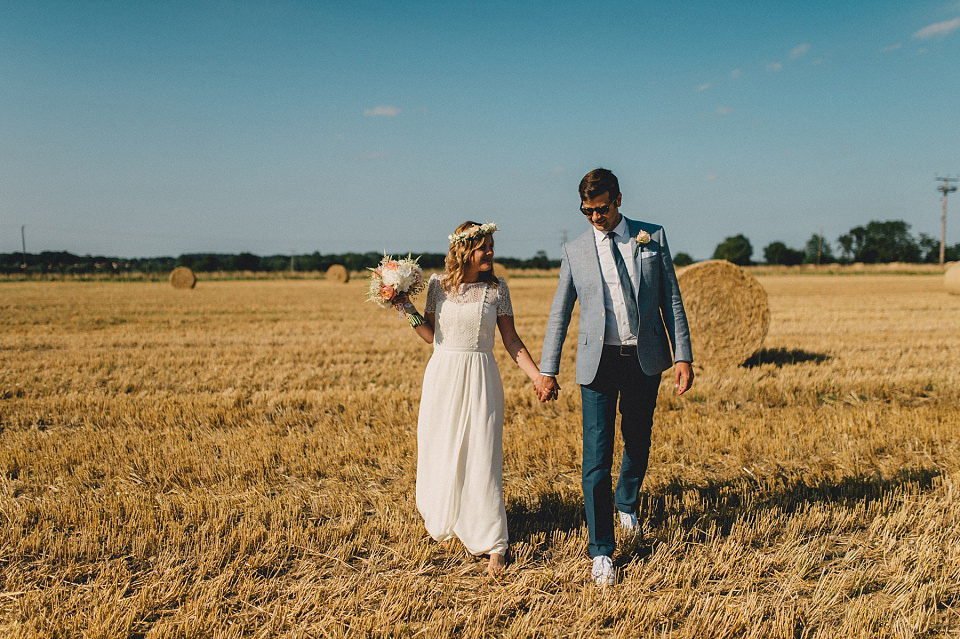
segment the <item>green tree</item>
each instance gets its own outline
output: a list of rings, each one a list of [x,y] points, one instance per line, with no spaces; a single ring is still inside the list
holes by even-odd
[[[919,262],[921,257],[921,247],[909,233],[910,225],[900,219],[889,221],[871,221],[865,227],[861,226],[855,227],[846,234],[839,236],[838,241],[846,258],[855,262],[872,263],[907,262]]]
[[[694,263],[693,259],[688,253],[684,252],[679,252],[673,256],[673,262],[675,266],[682,267],[690,265]]]
[[[221,270],[230,270],[233,264],[227,264],[226,260],[232,259],[230,255],[212,254],[183,254],[178,257],[177,261],[178,265],[186,266],[196,272],[211,272]]]
[[[713,255],[713,259],[724,259],[738,265],[750,265],[753,252],[752,244],[744,235],[740,234],[739,235],[728,237],[716,247]]]
[[[534,257],[527,260],[524,263],[524,268],[547,269],[551,268],[551,262],[546,254],[544,250],[540,250],[535,253]]]
[[[246,252],[236,255],[233,259],[233,270],[248,271],[258,271],[261,267],[261,259],[259,256]]]
[[[811,264],[822,264],[835,263],[836,259],[833,254],[831,245],[818,234],[813,234],[807,242],[802,253],[804,263]]]
[[[804,252],[787,247],[783,242],[775,241],[766,246],[763,251],[764,257],[767,264],[788,265],[797,265],[803,262]]]
[[[921,233],[918,240],[918,245],[920,249],[921,257],[921,261],[928,263],[939,263],[939,240],[929,236],[927,234]]]

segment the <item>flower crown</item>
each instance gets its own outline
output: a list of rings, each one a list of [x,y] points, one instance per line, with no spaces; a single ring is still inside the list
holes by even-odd
[[[449,235],[448,238],[451,244],[456,244],[464,242],[486,234],[491,234],[497,230],[497,225],[493,222],[471,227],[461,232]]]

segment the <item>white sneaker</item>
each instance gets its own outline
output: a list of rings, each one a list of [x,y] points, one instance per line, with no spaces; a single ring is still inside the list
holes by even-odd
[[[611,586],[615,584],[616,573],[611,557],[601,555],[594,558],[592,572],[592,576],[595,582],[599,586]]]
[[[636,513],[626,513],[618,510],[620,527],[629,532],[635,532],[639,531],[638,520]]]

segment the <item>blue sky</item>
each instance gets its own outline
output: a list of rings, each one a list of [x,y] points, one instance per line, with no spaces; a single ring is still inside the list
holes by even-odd
[[[498,221],[497,251],[524,258],[542,249],[555,258],[564,232],[571,238],[587,228],[578,208],[577,185],[585,171],[604,165],[620,177],[626,215],[665,225],[673,251],[707,259],[722,238],[742,232],[751,239],[758,260],[765,245],[777,239],[797,248],[821,228],[828,240],[869,220],[904,219],[915,231],[939,237],[940,202],[934,176],[960,174],[960,0],[801,2],[322,2],[288,1],[149,2],[0,0],[0,253],[20,250],[20,225],[26,225],[27,249],[127,256],[175,255],[186,252],[333,253],[349,251],[444,252],[447,234],[462,220]],[[960,198],[951,200],[947,242],[960,242]]]

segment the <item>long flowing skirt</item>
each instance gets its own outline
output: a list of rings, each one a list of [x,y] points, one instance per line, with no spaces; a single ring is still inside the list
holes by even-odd
[[[418,451],[416,501],[428,532],[437,542],[456,536],[473,555],[507,552],[508,536],[502,485],[502,434],[504,407],[502,382],[492,353],[483,351],[457,351],[436,349],[426,368],[418,419]]]

